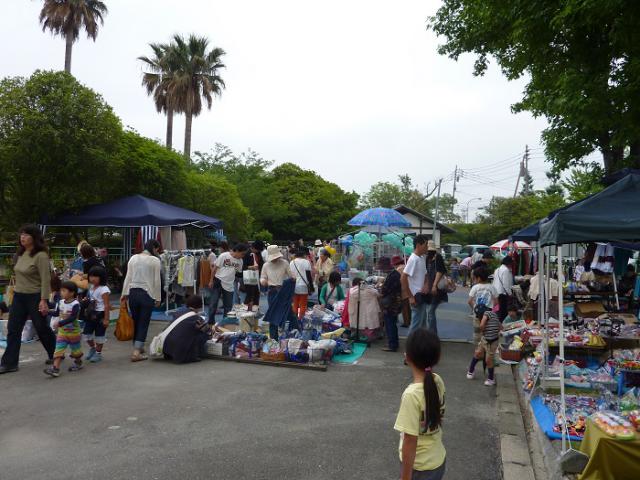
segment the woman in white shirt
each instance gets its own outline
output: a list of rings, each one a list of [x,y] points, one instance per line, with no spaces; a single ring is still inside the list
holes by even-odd
[[[161,297],[161,264],[158,254],[160,247],[159,242],[153,239],[146,242],[144,252],[133,256],[129,261],[127,272],[123,287],[121,302],[128,304],[134,323],[133,353],[131,357],[132,363],[148,359],[144,352],[144,348],[152,313],[154,306],[160,305]]]
[[[308,302],[308,297],[314,290],[311,271],[311,263],[306,258],[309,252],[306,247],[301,247],[295,252],[295,257],[290,263],[291,274],[296,281],[295,290],[293,300],[293,312],[298,319],[302,319],[306,313]]]

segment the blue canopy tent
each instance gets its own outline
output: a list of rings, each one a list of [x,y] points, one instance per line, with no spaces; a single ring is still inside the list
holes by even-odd
[[[77,213],[65,214],[52,219],[44,217],[41,224],[47,226],[123,227],[138,227],[150,225],[157,226],[192,226],[200,228],[214,228],[218,229],[222,227],[222,222],[218,219],[139,195],[135,195],[118,199],[104,204],[88,206]]]
[[[222,221],[216,218],[208,216],[139,195],[122,198],[103,204],[88,206],[76,213],[68,213],[53,218],[43,217],[40,222],[43,230],[50,226],[69,227],[108,227],[124,229],[125,257],[129,256],[131,249],[131,236],[133,230],[144,227],[181,227],[190,226],[202,229],[211,228],[220,231],[223,225]]]

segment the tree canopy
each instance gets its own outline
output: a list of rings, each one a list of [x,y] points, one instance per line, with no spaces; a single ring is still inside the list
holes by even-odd
[[[444,0],[443,4],[429,22],[430,27],[446,41],[437,51],[456,60],[464,53],[476,54],[474,75],[483,75],[488,67],[490,57],[495,59],[508,80],[527,78],[523,99],[512,107],[515,112],[524,111],[548,118],[549,126],[542,133],[547,155],[557,172],[582,164],[586,156],[597,149],[602,153],[605,172],[609,173],[627,165],[640,167],[640,58],[637,53],[640,48],[640,3],[621,0],[585,1],[581,0]]]
[[[100,95],[76,81],[71,75],[63,72],[49,72],[37,71],[29,80],[21,77],[7,78],[0,81],[0,168],[3,177],[0,186],[0,222],[11,225],[37,220],[44,212],[52,215],[102,200],[105,190],[112,188],[106,174],[110,171],[111,160],[117,153],[121,142],[122,128],[119,120]]]
[[[383,207],[390,208],[402,204],[431,217],[435,215],[436,196],[434,194],[435,188],[428,185],[422,189],[415,185],[409,175],[398,175],[398,182],[385,181],[374,184],[360,199],[360,208],[367,208]],[[438,209],[438,221],[444,223],[453,223],[460,222],[461,218],[454,211],[458,201],[450,194],[442,193],[439,200]]]

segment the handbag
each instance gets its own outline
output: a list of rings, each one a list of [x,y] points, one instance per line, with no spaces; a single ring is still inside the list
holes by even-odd
[[[259,278],[259,274],[258,271],[254,270],[244,270],[243,273],[243,281],[245,285],[258,285]]]
[[[122,303],[120,307],[119,316],[116,324],[115,333],[115,337],[120,341],[129,341],[133,339],[134,333],[134,325],[133,320],[130,315],[127,308],[126,304]]]
[[[76,274],[71,277],[70,280],[72,282],[80,289],[84,290],[88,290],[89,286],[88,280],[84,278],[82,274]]]
[[[12,276],[9,281],[9,283],[6,289],[5,296],[5,303],[9,306],[11,305],[14,297],[15,289],[15,278],[16,277]]]
[[[438,290],[444,290],[448,292],[446,293],[454,293],[456,290],[457,286],[455,282],[447,275],[443,274],[440,280],[437,285]]]

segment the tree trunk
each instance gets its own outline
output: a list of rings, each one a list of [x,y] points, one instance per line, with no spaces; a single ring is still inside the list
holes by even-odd
[[[610,175],[618,170],[623,167],[624,151],[624,147],[610,146],[602,149],[603,161],[606,175]]]
[[[71,73],[71,66],[72,52],[73,40],[72,36],[68,35],[65,39],[66,43],[65,54],[65,72],[70,73]]]
[[[185,128],[184,151],[184,156],[188,163],[191,164],[191,160],[190,156],[191,150],[191,143],[192,121],[193,116],[192,113],[189,109],[185,114],[186,120]]]
[[[173,111],[171,108],[167,109],[167,118],[166,141],[166,146],[168,149],[172,149],[172,145],[173,123]]]

